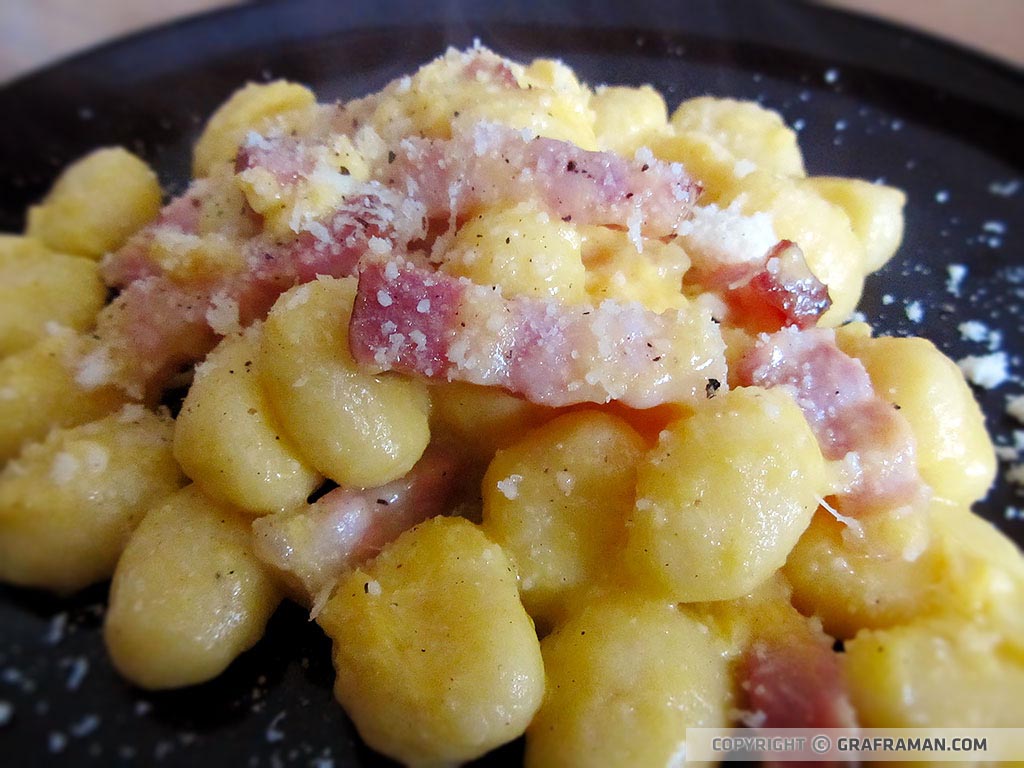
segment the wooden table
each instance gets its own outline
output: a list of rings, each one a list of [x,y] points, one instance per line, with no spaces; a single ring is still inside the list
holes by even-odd
[[[240,2],[233,0],[85,0],[0,0],[0,83],[59,58],[139,29],[191,14]],[[884,17],[949,38],[1024,67],[1024,0],[821,0],[829,4]],[[748,0],[752,2],[768,2],[773,0]]]

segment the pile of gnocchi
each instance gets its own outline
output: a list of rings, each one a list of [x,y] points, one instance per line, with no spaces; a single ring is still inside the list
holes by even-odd
[[[925,339],[876,337],[867,323],[851,321],[866,276],[893,256],[902,238],[904,195],[892,187],[848,178],[807,176],[795,134],[777,114],[753,103],[701,96],[669,109],[652,87],[589,87],[556,60],[518,64],[478,47],[449,52],[377,93],[345,103],[319,104],[307,87],[284,81],[245,85],[213,113],[195,147],[191,186],[168,203],[151,168],[123,148],[100,149],[70,165],[28,215],[24,234],[0,237],[0,580],[66,595],[112,578],[103,635],[114,667],[143,689],[188,687],[214,678],[257,641],[281,599],[302,603],[332,640],[336,695],[368,746],[407,765],[459,764],[524,735],[528,766],[679,765],[689,727],[1020,726],[1024,676],[1024,559],[1013,543],[969,510],[991,484],[997,463],[980,412],[958,368]]]

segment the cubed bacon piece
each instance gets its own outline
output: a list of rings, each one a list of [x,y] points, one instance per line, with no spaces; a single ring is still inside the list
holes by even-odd
[[[391,163],[380,171],[382,182],[406,190],[425,205],[430,219],[458,218],[474,207],[497,204],[510,199],[536,201],[563,221],[619,227],[628,230],[636,243],[642,235],[650,237],[671,236],[679,223],[686,219],[701,188],[678,163],[663,162],[649,155],[629,161],[613,153],[586,151],[569,142],[535,136],[502,125],[479,123],[466,133],[457,134],[450,140],[409,138],[401,142]]]
[[[458,464],[452,456],[432,447],[404,477],[376,488],[365,489],[335,488],[312,504],[262,517],[253,522],[255,554],[280,573],[297,597],[317,611],[326,600],[334,584],[343,573],[373,557],[387,544],[418,523],[445,512],[456,483]]]
[[[149,248],[155,232],[161,229],[167,229],[183,234],[194,234],[198,232],[203,196],[208,193],[209,182],[205,178],[192,183],[187,191],[163,207],[158,218],[131,238],[117,251],[104,257],[101,266],[101,276],[108,286],[122,288],[136,281],[160,274],[161,270],[149,255]]]
[[[216,343],[217,337],[210,325],[207,315],[211,305],[209,293],[205,289],[186,290],[159,275],[135,281],[99,314],[95,334],[101,342],[79,368],[92,373],[75,379],[86,389],[109,385],[117,386],[134,399],[156,399],[164,384],[181,367],[202,358]]]
[[[768,387],[782,386],[790,390],[803,411],[827,459],[845,462],[848,470],[846,487],[836,490],[844,510],[851,513],[910,505],[920,500],[925,488],[917,471],[915,442],[908,423],[892,404],[878,396],[862,363],[838,350],[833,330],[816,328],[804,331],[792,327],[770,335],[764,334],[738,362],[733,375],[735,384]]]
[[[819,638],[808,631],[794,634],[777,634],[755,640],[741,658],[738,671],[744,707],[751,715],[747,717],[760,729],[856,729],[857,723],[842,668],[828,638],[822,634]],[[800,762],[765,760],[764,764],[773,768],[805,765]],[[830,766],[844,765],[838,762],[828,762]]]
[[[519,85],[509,61],[484,48],[463,55],[466,59],[462,74],[467,80],[492,83],[510,89],[519,89]]]
[[[352,275],[365,254],[402,252],[407,241],[424,235],[425,223],[420,207],[402,200],[389,191],[368,185],[375,192],[355,196],[333,213],[330,219],[282,244],[264,236],[248,242],[242,268],[183,281],[164,274],[148,253],[145,239],[162,227],[179,227],[178,209],[191,209],[196,198],[190,192],[169,205],[161,219],[142,233],[112,260],[108,276],[125,289],[100,313],[96,333],[111,374],[109,380],[134,398],[155,397],[178,369],[201,359],[224,333],[264,317],[279,295],[295,285],[310,281],[321,275],[340,277]]]
[[[744,282],[725,291],[724,297],[731,311],[730,319],[733,324],[755,332],[774,332],[790,325],[803,329],[813,327],[831,304],[827,288],[810,272],[800,248],[792,241],[782,240],[769,251],[763,264]]]
[[[561,304],[557,301],[522,297],[505,299],[497,287],[477,285],[469,281],[396,261],[367,263],[362,269],[349,332],[352,356],[367,369],[378,372],[394,370],[435,379],[444,379],[500,387],[543,405],[555,406],[616,400],[635,408],[647,408],[668,402],[685,402],[705,398],[709,379],[725,381],[724,345],[718,328],[707,313],[694,307],[656,315],[638,304],[606,301],[597,306]]]
[[[281,185],[287,186],[312,172],[315,166],[313,155],[305,151],[305,147],[299,139],[291,136],[273,137],[264,137],[252,131],[238,150],[235,162],[235,172],[240,173],[253,168],[261,168],[270,172]]]
[[[745,709],[758,714],[757,721],[759,728],[849,728],[855,726],[855,717],[838,657],[831,647],[831,643],[820,642],[814,637],[795,637],[790,635],[756,640],[742,657],[740,668],[741,688],[746,698]]]

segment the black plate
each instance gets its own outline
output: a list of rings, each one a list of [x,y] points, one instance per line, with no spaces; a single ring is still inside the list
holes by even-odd
[[[123,143],[150,160],[172,191],[185,185],[190,147],[205,116],[242,81],[283,76],[311,84],[324,99],[353,97],[376,89],[451,46],[467,46],[475,39],[515,59],[559,55],[590,83],[655,84],[671,104],[705,92],[759,100],[799,127],[809,172],[880,178],[909,191],[906,241],[896,260],[869,282],[861,307],[883,332],[928,336],[954,358],[987,352],[985,345],[961,339],[957,323],[975,319],[1002,333],[1000,348],[1010,356],[1013,380],[995,390],[978,392],[997,442],[1009,444],[1016,424],[1005,413],[1005,396],[1021,393],[1022,309],[1024,302],[1024,82],[1020,73],[917,34],[813,6],[746,2],[527,2],[515,4],[378,0],[370,4],[312,0],[246,6],[177,24],[101,48],[0,89],[0,230],[19,231],[25,207],[43,193],[61,166],[99,144]],[[5,765],[161,764],[367,766],[384,762],[363,748],[331,694],[329,642],[294,606],[281,608],[264,640],[214,683],[179,692],[146,695],[118,680],[105,659],[99,633],[106,590],[101,586],[66,602],[25,590],[0,588],[0,760]],[[978,510],[1023,542],[1024,522],[1006,516],[1024,501],[1002,480]],[[951,262],[969,267],[957,296],[946,287]],[[487,764],[518,764],[522,746],[513,745],[488,758]]]

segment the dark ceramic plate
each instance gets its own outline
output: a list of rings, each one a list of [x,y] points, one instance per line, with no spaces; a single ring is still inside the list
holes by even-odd
[[[450,46],[468,46],[474,38],[510,57],[560,56],[590,83],[655,84],[673,106],[683,98],[708,93],[755,99],[779,111],[798,129],[810,172],[883,179],[910,192],[906,240],[899,256],[879,275],[870,279],[861,308],[885,333],[926,335],[954,358],[990,353],[989,342],[963,339],[957,325],[974,319],[1001,336],[988,341],[1007,355],[1011,379],[996,389],[977,391],[997,442],[1011,446],[1016,423],[1005,414],[1006,396],[1020,394],[1024,327],[1024,81],[1019,73],[918,34],[801,4],[736,2],[549,2],[491,3],[378,0],[360,4],[315,0],[251,5],[177,24],[93,51],[0,89],[0,230],[19,231],[25,207],[43,193],[61,166],[99,144],[124,144],[145,156],[175,192],[185,184],[190,150],[204,116],[244,80],[284,76],[313,85],[322,98],[349,98],[375,90]],[[106,588],[98,587],[67,601],[12,588],[0,588],[0,759],[4,765],[266,765],[365,766],[385,763],[362,746],[331,694],[329,642],[298,608],[285,606],[271,622],[265,639],[215,682],[185,691],[147,695],[118,680],[103,655],[100,630]],[[1022,543],[1024,522],[1015,515],[1024,502],[1003,479],[978,510]],[[488,757],[488,765],[518,764],[522,745],[515,744]],[[968,268],[958,287],[948,282],[951,263]]]

